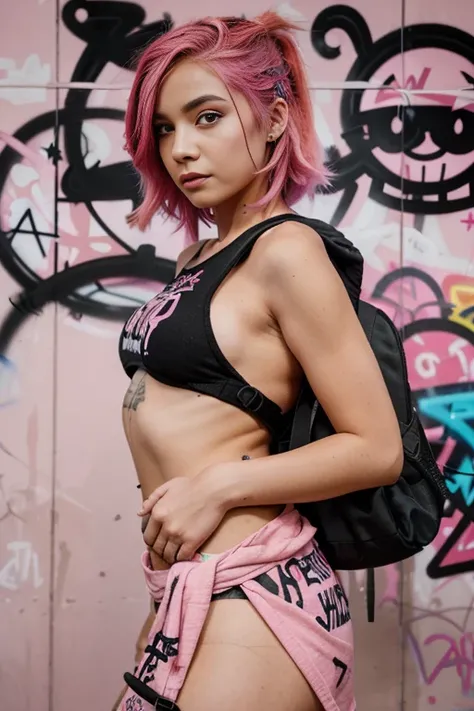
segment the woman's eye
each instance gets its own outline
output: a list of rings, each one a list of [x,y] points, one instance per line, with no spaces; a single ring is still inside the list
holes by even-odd
[[[210,125],[215,123],[221,118],[221,114],[213,111],[209,111],[200,115],[198,119],[198,124],[205,125]]]
[[[161,137],[165,135],[167,135],[172,131],[172,127],[170,125],[166,124],[155,124],[154,127],[155,133],[157,137]]]

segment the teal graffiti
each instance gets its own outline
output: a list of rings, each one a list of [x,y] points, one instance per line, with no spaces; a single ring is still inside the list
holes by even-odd
[[[470,449],[474,451],[474,428],[470,425],[468,421],[474,421],[474,392],[470,391],[459,393],[454,393],[435,395],[428,397],[421,397],[418,401],[418,409],[421,413],[443,425],[453,435],[458,439],[461,439]]]
[[[459,471],[449,474],[449,478],[446,476],[446,485],[449,491],[453,494],[459,492],[468,507],[470,507],[474,502],[474,488],[473,483],[474,471],[472,458],[465,456],[462,461],[459,467]]]
[[[418,401],[418,408],[420,412],[445,427],[451,436],[464,443],[470,451],[474,451],[474,429],[470,422],[474,423],[474,392],[470,391],[456,393],[450,393],[421,397]],[[450,471],[449,467],[445,467],[445,475],[446,485],[451,494],[460,496],[469,509],[474,503],[474,469],[472,456],[465,454],[462,459],[459,466],[454,470]]]

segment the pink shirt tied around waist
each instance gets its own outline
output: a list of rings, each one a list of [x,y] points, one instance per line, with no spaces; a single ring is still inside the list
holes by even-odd
[[[183,684],[208,612],[212,595],[238,585],[244,590],[249,600],[260,613],[265,606],[265,618],[273,616],[271,607],[275,602],[275,597],[252,579],[267,572],[280,562],[285,561],[296,554],[313,539],[316,529],[289,504],[280,515],[233,548],[206,561],[196,560],[175,563],[169,570],[151,570],[148,550],[141,559],[147,585],[153,599],[161,604],[151,633],[160,630],[169,638],[179,639],[178,654],[166,666],[157,669],[158,692],[175,701]],[[274,625],[279,626],[277,618]]]

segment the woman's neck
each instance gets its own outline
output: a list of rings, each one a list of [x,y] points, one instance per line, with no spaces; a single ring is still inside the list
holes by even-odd
[[[249,200],[247,195],[246,201],[240,200],[232,206],[228,204],[220,206],[214,210],[214,218],[216,223],[218,234],[218,240],[223,243],[230,242],[250,227],[272,216],[290,212],[290,208],[281,198],[277,198],[265,207],[257,209],[246,207],[253,202],[257,202],[259,198]]]

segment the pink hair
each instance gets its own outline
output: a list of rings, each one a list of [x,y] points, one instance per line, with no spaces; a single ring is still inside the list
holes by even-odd
[[[286,130],[276,143],[269,161],[261,172],[268,174],[268,190],[261,200],[249,207],[264,207],[280,194],[289,206],[306,194],[313,195],[316,187],[327,183],[327,174],[323,168],[322,153],[314,130],[312,106],[302,61],[290,30],[298,28],[270,10],[253,20],[237,18],[209,18],[191,22],[167,32],[147,47],[140,58],[126,113],[126,148],[142,178],[143,201],[130,217],[130,222],[143,230],[148,226],[154,214],[160,210],[179,221],[178,228],[184,227],[191,241],[197,240],[199,218],[207,224],[213,223],[211,210],[195,208],[176,186],[162,164],[152,124],[157,94],[165,78],[176,64],[184,58],[202,61],[215,71],[228,88],[240,93],[247,99],[259,126],[264,126],[271,106],[277,95],[285,98],[289,108],[289,120]]]

